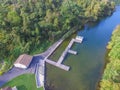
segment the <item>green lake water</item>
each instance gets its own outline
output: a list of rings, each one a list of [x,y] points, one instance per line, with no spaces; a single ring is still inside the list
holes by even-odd
[[[86,26],[88,27],[83,30],[81,30],[75,35],[80,35],[84,37],[83,43],[79,44],[75,43],[72,48],[72,49],[77,51],[78,53],[79,54],[75,55],[68,54],[65,59],[63,63],[63,64],[67,65],[71,67],[70,71],[65,71],[58,68],[54,66],[47,64],[46,73],[47,73],[46,76],[47,86],[48,86],[46,90],[96,90],[97,85],[103,72],[103,69],[105,64],[106,46],[108,42],[110,39],[112,32],[119,23],[120,25],[120,6],[116,6],[116,11],[110,16],[104,19],[94,26]],[[71,39],[67,39],[61,45],[50,57],[51,60],[57,61],[57,60],[61,54],[68,44],[70,40]],[[73,37],[75,36],[74,34]]]

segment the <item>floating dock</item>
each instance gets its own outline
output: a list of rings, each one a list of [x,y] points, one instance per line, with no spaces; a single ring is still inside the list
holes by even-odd
[[[46,62],[52,65],[57,67],[66,71],[69,71],[70,67],[62,64],[58,64],[58,62],[55,62],[51,60],[47,59],[46,58]]]
[[[76,55],[77,53],[77,51],[69,50],[68,49],[68,53]]]
[[[83,39],[78,40],[80,39],[72,39],[69,44],[65,50],[62,54],[61,56],[58,60],[58,64],[61,64],[62,63],[64,59],[68,52],[69,53],[76,55],[77,53],[77,51],[75,51],[71,50],[71,48],[74,43],[74,42],[81,43]]]
[[[74,42],[81,43],[82,43],[83,37],[79,36],[75,37],[77,38],[71,40],[69,44],[66,48],[65,50],[60,57],[57,62],[55,62],[52,60],[45,58],[45,61],[50,64],[60,68],[64,70],[69,71],[70,67],[62,64],[62,63],[64,59],[68,52],[69,53],[76,55],[77,53],[77,51],[75,51],[71,50],[71,48],[74,43]],[[52,52],[48,55],[49,57],[52,53]],[[52,51],[54,51],[53,49]]]

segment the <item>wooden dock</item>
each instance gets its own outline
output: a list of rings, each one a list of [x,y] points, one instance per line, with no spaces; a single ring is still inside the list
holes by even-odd
[[[82,41],[75,39],[74,38],[74,42],[78,43],[82,43]]]
[[[58,64],[61,64],[62,63],[64,59],[68,52],[69,53],[76,55],[77,53],[77,51],[70,50],[72,46],[74,43],[74,42],[81,43],[82,41],[83,40],[73,39],[72,39],[69,44],[66,48],[64,52],[63,52],[61,56],[58,60]]]
[[[77,51],[69,50],[68,49],[68,53],[76,55],[77,53]]]
[[[46,59],[46,62],[52,65],[62,69],[66,71],[69,71],[70,67],[62,64],[58,64],[58,63],[48,59]]]
[[[75,51],[71,50],[72,45],[76,42],[79,43],[81,43],[83,39],[83,37],[81,38],[82,37],[78,37],[76,38],[71,40],[69,44],[64,51],[60,57],[57,62],[55,62],[47,58],[52,54],[52,53],[54,50],[51,51],[45,59],[46,62],[57,67],[67,71],[69,71],[70,67],[62,64],[62,63],[64,59],[68,52],[69,53],[76,55],[77,53],[77,51]],[[61,40],[61,42],[62,42],[62,41]],[[59,46],[59,43],[58,44]],[[56,48],[55,47],[55,49],[56,49]]]

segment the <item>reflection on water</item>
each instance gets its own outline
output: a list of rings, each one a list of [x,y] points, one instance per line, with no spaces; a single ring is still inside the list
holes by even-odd
[[[100,77],[101,76],[105,61],[106,46],[109,40],[110,40],[111,34],[116,25],[120,24],[120,6],[117,6],[117,10],[113,13],[113,15],[103,20],[95,26],[93,27],[88,27],[78,33],[78,35],[84,36],[84,40],[82,44],[74,44],[72,48],[72,49],[77,51],[78,53],[78,55],[74,55],[68,54],[64,62],[64,64],[65,64],[71,67],[71,70],[67,72],[51,65],[47,64],[47,79],[46,77],[47,83],[47,87],[50,88],[46,90],[94,90],[96,89],[96,85]],[[65,48],[66,48],[67,44],[69,43],[67,39],[55,52],[50,58],[54,60],[58,60],[57,59]]]

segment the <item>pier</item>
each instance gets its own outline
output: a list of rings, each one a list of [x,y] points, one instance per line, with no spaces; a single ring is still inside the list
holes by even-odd
[[[72,45],[76,42],[77,43],[82,43],[83,37],[79,36],[75,37],[77,38],[71,40],[69,44],[64,51],[56,63],[55,61],[48,59],[48,58],[52,53],[54,50],[52,50],[52,51],[47,57],[46,59],[45,57],[45,61],[50,64],[62,69],[66,71],[69,71],[70,67],[63,64],[62,63],[67,54],[68,53],[76,55],[77,53],[77,51],[75,51],[71,50]]]
[[[48,59],[46,59],[46,62],[52,65],[57,67],[66,71],[69,71],[70,67],[62,64],[57,64],[59,63]]]
[[[76,55],[77,53],[77,51],[69,50],[68,49],[68,53]]]
[[[77,39],[72,39],[69,44],[65,50],[62,54],[61,56],[58,60],[58,64],[61,64],[62,63],[64,59],[68,52],[69,53],[76,55],[78,53],[75,51],[71,50],[71,48],[74,43],[74,42],[81,43],[83,39],[80,39],[80,40],[76,38]]]

